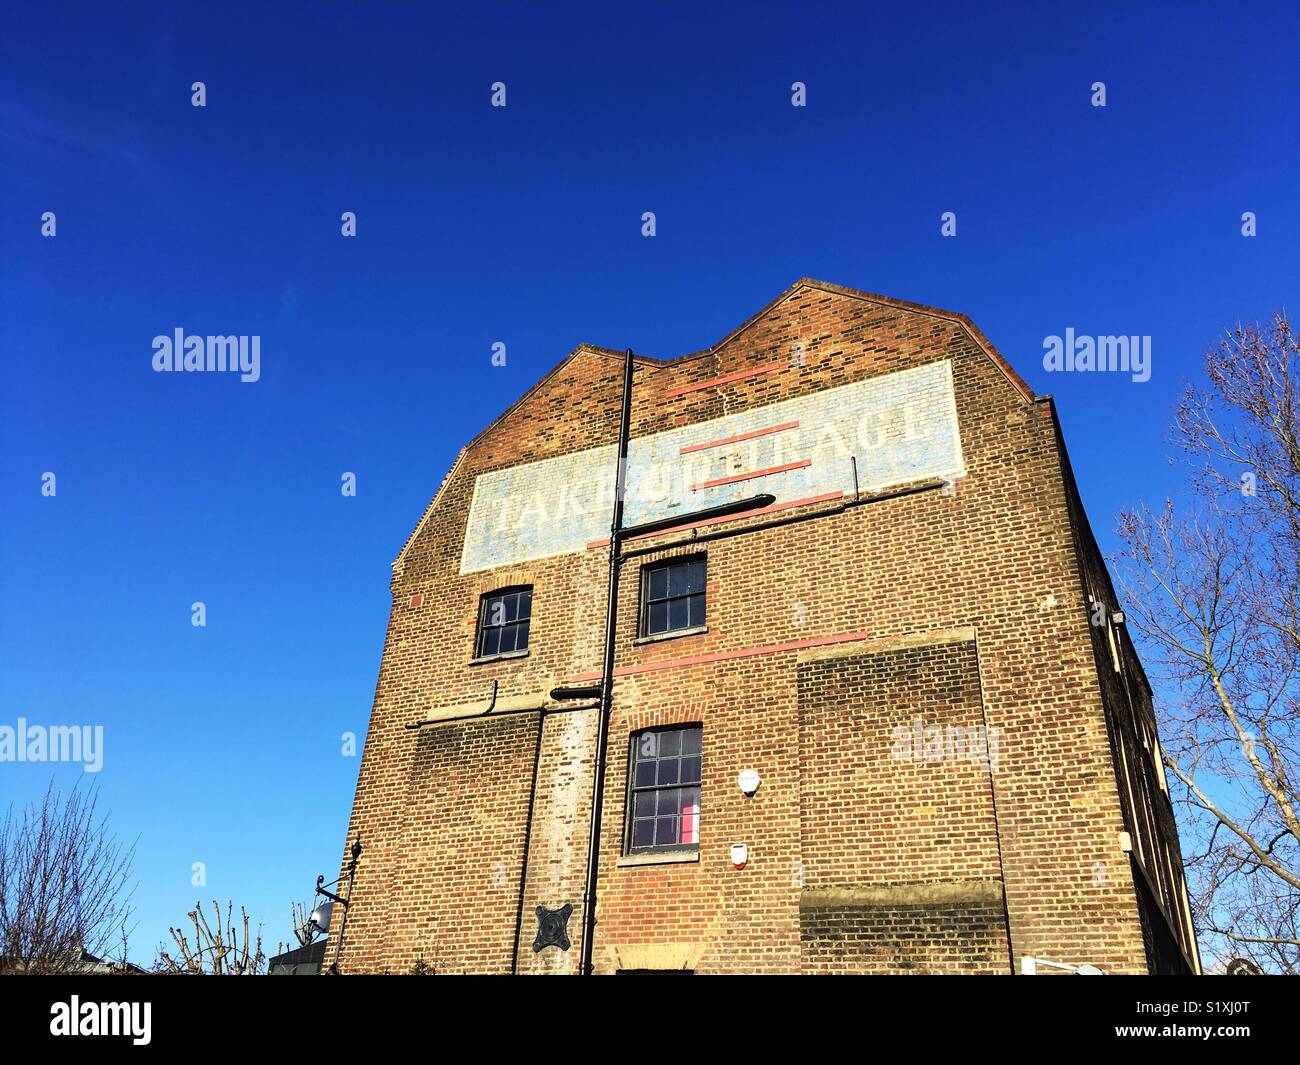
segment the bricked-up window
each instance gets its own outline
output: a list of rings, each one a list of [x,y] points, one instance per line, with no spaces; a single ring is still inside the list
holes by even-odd
[[[478,645],[476,658],[487,658],[526,650],[528,646],[532,591],[531,586],[494,592],[483,597],[480,609]]]
[[[641,635],[651,636],[700,627],[705,623],[705,592],[706,560],[702,555],[643,567]]]
[[[628,801],[626,851],[634,852],[697,848],[699,843],[702,727],[698,725],[642,732],[633,736]]]

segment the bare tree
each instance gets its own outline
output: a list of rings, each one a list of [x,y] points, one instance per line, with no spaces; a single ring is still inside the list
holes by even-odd
[[[312,922],[312,912],[305,903],[293,902],[291,906],[291,922],[295,938],[301,947],[307,947],[312,943],[317,933],[316,927]]]
[[[0,826],[0,971],[34,974],[70,973],[83,969],[83,953],[99,956],[120,937],[125,939],[131,893],[128,889],[134,847],[124,847],[107,829],[108,816],[98,817],[96,792],[75,787],[63,795],[51,783],[42,801],[16,809],[11,803]]]
[[[158,971],[169,974],[208,975],[260,975],[265,973],[267,958],[263,951],[260,930],[254,940],[251,935],[249,917],[241,906],[242,932],[233,919],[233,903],[229,903],[224,917],[215,899],[213,905],[214,920],[210,925],[199,902],[187,916],[193,927],[193,943],[182,929],[168,928],[178,950],[175,958],[167,951],[160,948]]]
[[[1119,566],[1128,613],[1145,640],[1164,734],[1164,757],[1183,816],[1190,880],[1199,930],[1219,954],[1248,955],[1269,972],[1300,973],[1300,796],[1296,795],[1300,728],[1300,348],[1285,314],[1278,313],[1265,328],[1240,324],[1204,357],[1209,388],[1188,388],[1175,414],[1174,438],[1189,466],[1189,507],[1140,508],[1121,514],[1120,531],[1126,543]]]

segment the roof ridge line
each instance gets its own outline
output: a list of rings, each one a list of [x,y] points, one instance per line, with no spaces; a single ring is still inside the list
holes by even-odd
[[[709,348],[664,360],[633,353],[634,363],[653,370],[666,369],[703,356],[714,355],[778,306],[803,288],[810,288],[937,318],[957,324],[964,329],[1028,404],[1041,400],[972,320],[962,313],[851,288],[805,276],[800,278]],[[581,342],[460,449],[458,456],[416,527],[407,539],[393,564],[396,571],[467,452],[579,355],[588,353],[607,358],[624,358],[626,352],[585,342]]]

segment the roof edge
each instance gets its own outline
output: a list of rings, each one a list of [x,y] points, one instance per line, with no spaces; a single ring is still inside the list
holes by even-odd
[[[581,342],[540,379],[525,391],[507,409],[497,416],[460,449],[456,459],[447,473],[437,491],[391,565],[396,574],[410,548],[427,522],[448,484],[468,452],[492,430],[522,406],[527,399],[540,389],[576,358],[585,353],[622,360],[627,352]],[[633,354],[634,363],[655,368],[662,366],[663,361]]]
[[[1036,402],[1039,398],[1009,362],[966,314],[860,290],[808,277],[802,277],[707,351],[716,352],[735,339],[759,320],[802,288],[811,288],[888,307],[938,318],[961,326],[992,361],[1026,402]]]
[[[782,303],[803,288],[810,288],[952,322],[963,328],[1028,404],[1041,400],[972,320],[965,314],[868,292],[803,276],[710,347],[665,360],[633,353],[634,364],[653,369],[663,369],[697,358],[717,353]],[[608,358],[624,359],[626,352],[583,342],[579,344],[505,410],[463,446],[438,490],[392,564],[395,574],[468,451],[517,410],[574,359],[586,353]]]
[[[400,576],[400,568],[408,551],[419,535],[435,508],[447,486],[460,466],[468,450],[469,444],[461,448],[455,460],[449,469],[434,496],[429,503],[415,527],[407,538],[397,556],[391,564],[394,579]]]

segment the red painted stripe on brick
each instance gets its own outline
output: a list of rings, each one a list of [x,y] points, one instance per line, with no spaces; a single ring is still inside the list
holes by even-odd
[[[799,427],[800,422],[795,420],[770,427],[685,447],[680,449],[680,454],[684,455],[716,447],[748,440],[793,428]]]
[[[783,362],[777,362],[748,370],[744,370],[701,382],[691,384],[667,391],[663,394],[664,398],[672,398],[708,388],[716,387],[762,374],[774,369],[784,368],[787,364]]]
[[[689,528],[700,527],[747,518],[816,503],[840,499],[846,495],[842,490],[815,496],[733,514],[694,522],[689,521],[652,533],[643,534],[628,538],[627,543]],[[609,546],[607,538],[587,543],[586,548],[591,549]]]
[[[860,631],[811,638],[731,651],[716,652],[624,667],[615,670],[614,675],[618,677],[695,665],[709,664],[770,654],[787,652],[869,639],[872,633]],[[574,684],[600,679],[601,673],[594,672],[573,677],[570,683]]]
[[[691,491],[730,484],[758,478],[768,475],[811,466],[812,460],[807,459],[798,461],[747,473],[697,483],[690,486]]]

